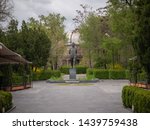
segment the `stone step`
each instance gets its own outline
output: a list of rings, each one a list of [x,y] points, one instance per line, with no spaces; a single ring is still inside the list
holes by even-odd
[[[79,83],[81,81],[77,80],[65,80],[66,83]]]

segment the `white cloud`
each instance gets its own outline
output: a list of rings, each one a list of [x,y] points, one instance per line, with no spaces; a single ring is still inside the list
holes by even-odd
[[[72,30],[74,27],[73,21],[72,20],[75,16],[76,15],[76,11],[74,10],[79,10],[81,9],[80,4],[85,4],[89,5],[95,9],[97,8],[106,6],[106,1],[108,0],[13,0],[14,2],[14,15],[19,21],[20,22],[23,20],[28,20],[28,18],[33,17],[38,18],[39,15],[46,15],[49,13],[55,12],[56,13],[60,13],[61,15],[66,17],[65,26],[66,24],[66,30]]]

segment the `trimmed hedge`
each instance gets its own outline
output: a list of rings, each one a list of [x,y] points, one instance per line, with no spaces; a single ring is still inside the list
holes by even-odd
[[[83,66],[77,66],[75,67],[77,71],[77,74],[86,74],[87,67]],[[60,69],[61,73],[68,74],[69,74],[69,69],[72,67],[66,66],[62,66]]]
[[[93,69],[89,68],[89,70],[88,68],[86,74],[87,76],[92,75],[96,78],[103,79],[129,79],[130,78],[130,74],[128,70],[115,70],[101,69]]]
[[[109,71],[107,70],[94,69],[93,74],[94,72],[94,76],[95,78],[104,79],[109,79]]]
[[[125,86],[122,91],[122,101],[124,106],[128,108],[132,108],[133,105],[134,107],[134,112],[145,113],[150,113],[150,91],[148,90],[144,90],[144,89],[131,86]]]
[[[61,72],[58,70],[44,70],[46,71],[37,72],[33,72],[32,77],[33,82],[34,81],[41,80],[46,80],[52,78],[50,77],[55,77],[59,78],[61,76]]]
[[[94,70],[95,69],[89,68],[88,68],[86,72],[87,75],[93,75],[94,73],[93,74]]]
[[[77,74],[86,74],[87,67],[83,66],[76,66],[77,72]]]
[[[126,79],[126,74],[125,70],[109,70],[109,78],[112,79]]]
[[[69,74],[69,68],[71,67],[66,66],[62,66],[60,69],[61,73],[68,74]]]
[[[8,111],[12,106],[12,94],[8,92],[2,91],[0,91],[0,112],[3,112],[3,108],[6,110],[4,111]]]

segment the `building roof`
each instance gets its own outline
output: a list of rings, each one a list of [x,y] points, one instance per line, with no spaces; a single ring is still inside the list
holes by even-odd
[[[30,62],[25,59],[20,55],[14,52],[7,48],[4,44],[0,42],[0,64],[13,64],[20,63],[25,64],[29,64],[32,62]]]

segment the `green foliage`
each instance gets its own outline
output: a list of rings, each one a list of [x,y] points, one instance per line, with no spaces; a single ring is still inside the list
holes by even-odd
[[[128,79],[128,81],[131,77],[130,71],[128,70],[125,71],[126,75],[126,79]]]
[[[40,72],[33,72],[32,77],[33,81],[42,80],[46,80],[51,78],[52,77],[56,77],[57,78],[61,77],[61,74],[59,70],[44,70]]]
[[[58,70],[52,70],[51,73],[51,77],[56,77],[57,78],[61,77],[61,72]]]
[[[83,66],[77,66],[75,67],[77,71],[77,74],[86,74],[87,67]]]
[[[133,3],[135,4],[133,9],[135,17],[135,25],[134,32],[135,30],[134,40],[133,44],[136,51],[138,57],[139,57],[141,65],[142,65],[144,69],[147,74],[147,82],[150,83],[150,52],[150,34],[150,19],[149,21],[150,13],[150,1],[148,0],[140,0]]]
[[[88,68],[86,72],[87,75],[93,75],[94,73],[93,74],[94,69],[90,68]]]
[[[10,65],[0,65],[0,71],[1,73],[0,80],[1,78],[0,83],[0,87],[4,88],[2,89],[7,89],[8,86],[9,88],[12,84],[12,66]]]
[[[109,70],[109,78],[112,79],[126,79],[126,71],[124,70]]]
[[[0,112],[4,112],[2,110],[4,107],[6,112],[8,110],[12,107],[12,94],[8,92],[2,91],[0,91]]]
[[[143,81],[141,82],[146,81],[147,77],[146,72],[144,71],[140,72],[142,73],[138,73],[137,78],[137,79],[139,82]]]
[[[12,84],[14,85],[18,85],[16,84],[21,85],[23,82],[23,77],[17,74],[18,73],[13,73],[12,76]]]
[[[69,71],[70,67],[66,66],[62,66],[60,69],[61,73],[65,74],[69,74]]]
[[[48,60],[47,65],[54,69],[58,69],[58,65],[59,65],[64,53],[65,47],[65,43],[67,38],[66,37],[64,22],[65,21],[65,17],[64,17],[59,14],[53,13],[51,13],[46,16],[43,15],[39,16],[40,22],[42,27],[45,31],[48,37],[51,41],[51,48],[49,50],[49,56]]]
[[[109,70],[96,69],[95,68],[93,73],[94,73],[95,78],[104,79],[109,79]]]
[[[76,67],[77,74],[86,74],[87,67],[83,66],[76,66],[75,69]],[[68,66],[62,66],[60,69],[61,73],[68,74],[69,74],[69,69],[72,67]]]
[[[135,87],[131,86],[125,86],[122,91],[122,101],[124,106],[129,108],[133,108],[131,107],[134,106],[134,112],[147,113],[149,113],[150,111],[150,91]]]
[[[134,99],[135,91],[139,89],[139,88],[129,86],[125,86],[122,91],[122,98],[123,104],[125,107],[132,108],[133,103]]]
[[[92,69],[91,68],[87,69],[86,75],[88,76],[92,76],[96,78],[103,79],[129,79],[130,78],[130,74],[128,70],[116,70],[102,69],[94,69],[96,68]]]
[[[18,21],[13,19],[9,22],[9,24],[7,30],[8,31],[4,31],[0,30],[0,34],[2,34],[2,36],[0,36],[0,41],[3,41],[6,46],[13,51],[14,51],[20,54],[25,58],[33,63],[33,65],[37,67],[46,66],[47,60],[48,62],[49,53],[51,45],[51,41],[48,36],[48,35],[40,24],[40,22],[37,22],[35,25],[35,20],[34,19],[30,20],[28,24],[23,20],[22,23],[20,31],[18,28]],[[33,27],[29,26],[31,23],[31,25],[34,24],[35,26]]]

